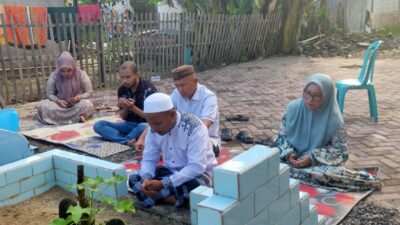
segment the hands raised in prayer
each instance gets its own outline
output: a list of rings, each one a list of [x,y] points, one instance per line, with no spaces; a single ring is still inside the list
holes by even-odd
[[[81,96],[74,96],[76,97],[71,97],[66,100],[59,99],[58,98],[55,102],[60,106],[64,108],[66,108],[71,107],[79,102],[82,98]]]
[[[122,108],[123,109],[129,109],[135,104],[135,100],[132,99],[120,98],[118,100],[118,106]]]
[[[146,196],[151,197],[155,196],[163,187],[163,185],[161,181],[157,180],[152,180],[144,179],[141,185],[143,191]]]
[[[297,158],[297,154],[295,153],[290,153],[288,159],[289,164],[290,164],[295,168],[303,168],[311,166],[311,157],[308,155],[306,155],[300,158]]]

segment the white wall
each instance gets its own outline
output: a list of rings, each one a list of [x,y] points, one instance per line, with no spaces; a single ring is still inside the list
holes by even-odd
[[[374,29],[381,28],[392,25],[399,25],[400,23],[400,0],[373,0],[372,17],[372,26]]]
[[[164,23],[161,21],[166,21],[167,19],[167,14],[169,14],[168,20],[170,21],[179,18],[175,18],[171,19],[171,15],[173,17],[179,17],[179,13],[182,13],[186,11],[184,7],[180,5],[179,4],[176,0],[172,0],[174,6],[169,6],[166,2],[166,1],[159,3],[158,3],[157,7],[158,15],[159,13],[161,23],[160,24],[160,31],[163,32],[169,33],[172,31],[180,31],[179,24],[168,23]],[[176,13],[178,14],[173,14]]]

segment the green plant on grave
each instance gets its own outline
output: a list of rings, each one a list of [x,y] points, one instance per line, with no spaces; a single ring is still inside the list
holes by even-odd
[[[120,200],[115,200],[111,198],[107,197],[103,197],[103,194],[99,187],[103,184],[107,185],[101,190],[106,190],[110,186],[126,181],[126,176],[117,175],[107,179],[98,176],[94,179],[85,177],[84,181],[79,184],[74,184],[70,185],[67,189],[71,189],[76,188],[79,190],[84,190],[88,193],[89,207],[83,208],[79,205],[74,206],[70,206],[67,211],[70,215],[66,219],[60,218],[55,219],[48,225],[62,225],[79,224],[83,224],[94,225],[96,220],[96,216],[102,213],[106,208],[96,208],[94,205],[95,197],[96,195],[100,197],[100,201],[107,204],[112,206],[116,211],[120,213],[129,212],[135,212],[134,202],[130,199]],[[104,223],[99,223],[101,225]]]

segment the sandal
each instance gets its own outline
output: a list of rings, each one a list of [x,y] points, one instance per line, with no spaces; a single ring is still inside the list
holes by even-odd
[[[271,138],[266,138],[264,139],[257,139],[255,140],[255,144],[258,144],[271,147],[275,145],[275,141]]]
[[[223,128],[221,131],[221,140],[226,141],[231,141],[232,139],[232,130],[228,128]]]
[[[232,116],[227,116],[225,117],[227,121],[249,121],[249,117],[242,115],[230,115]]]
[[[247,131],[241,131],[237,134],[236,138],[242,142],[242,143],[251,144],[255,141],[254,140],[250,133]]]

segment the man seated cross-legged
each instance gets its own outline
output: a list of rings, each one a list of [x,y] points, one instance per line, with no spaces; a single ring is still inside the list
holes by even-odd
[[[208,134],[207,127],[203,124],[201,120],[192,114],[179,112],[174,109],[171,98],[168,95],[160,93],[155,93],[147,98],[144,103],[144,114],[150,128],[146,136],[140,173],[131,175],[129,179],[129,186],[136,195],[139,204],[145,207],[150,207],[159,203],[165,203],[173,205],[177,207],[181,206],[188,200],[190,191],[201,185],[212,186],[212,169],[217,163]],[[163,154],[164,166],[158,166],[161,152]]]

